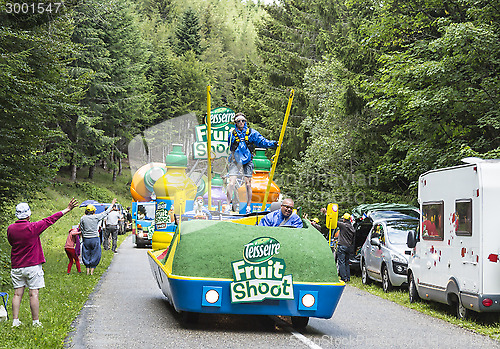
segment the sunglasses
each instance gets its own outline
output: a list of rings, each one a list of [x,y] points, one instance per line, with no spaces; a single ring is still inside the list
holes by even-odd
[[[241,119],[239,120],[234,121],[237,123],[240,122],[245,122],[245,120],[243,119]]]
[[[283,207],[287,209],[293,210],[291,209],[295,208],[292,206],[284,205],[280,205]]]

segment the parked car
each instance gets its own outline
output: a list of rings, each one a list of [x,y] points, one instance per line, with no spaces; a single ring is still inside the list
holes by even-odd
[[[352,210],[352,215],[351,220],[356,231],[355,242],[355,250],[354,255],[350,260],[351,269],[360,269],[361,251],[363,245],[367,237],[373,226],[375,220],[382,217],[383,213],[388,211],[401,213],[418,219],[420,216],[420,212],[418,208],[411,205],[392,203],[376,203],[372,204],[365,204],[359,205]]]
[[[372,226],[361,249],[360,260],[362,279],[363,284],[369,284],[372,280],[382,282],[383,292],[389,292],[394,286],[398,287],[407,284],[407,280],[408,258],[411,252],[406,244],[409,233],[413,233],[419,228],[419,219],[405,214],[393,211],[379,211],[371,213]]]

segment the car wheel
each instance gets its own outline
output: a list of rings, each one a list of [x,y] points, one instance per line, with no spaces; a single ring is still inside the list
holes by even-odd
[[[472,311],[463,306],[463,305],[459,298],[456,303],[456,315],[458,319],[465,320],[471,318],[472,312]]]
[[[304,317],[292,316],[291,318],[293,327],[296,329],[302,329],[306,328],[307,325],[309,320],[309,317]]]
[[[383,291],[387,293],[387,292],[391,291],[393,287],[391,282],[389,278],[389,275],[387,267],[384,265],[382,269],[382,283]]]
[[[414,274],[410,274],[409,281],[409,299],[410,303],[414,303],[420,300],[420,296],[418,294],[416,287],[415,281],[413,275]]]
[[[361,270],[362,282],[364,285],[368,285],[371,283],[371,279],[369,278],[365,262],[362,259],[361,264]]]

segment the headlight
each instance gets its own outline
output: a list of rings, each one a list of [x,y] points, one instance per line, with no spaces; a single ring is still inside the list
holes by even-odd
[[[202,306],[221,307],[222,287],[212,286],[203,286],[202,293]]]
[[[391,252],[391,257],[392,261],[399,263],[407,264],[408,263],[406,259],[402,256],[398,254],[392,253]]]
[[[313,311],[317,310],[318,291],[310,291],[300,290],[299,293],[299,299],[298,310],[309,310]]]
[[[302,304],[307,308],[311,308],[315,303],[315,299],[314,296],[308,293],[303,296],[301,300]]]
[[[217,302],[219,298],[219,294],[216,290],[212,289],[205,294],[205,298],[208,303],[213,304]]]

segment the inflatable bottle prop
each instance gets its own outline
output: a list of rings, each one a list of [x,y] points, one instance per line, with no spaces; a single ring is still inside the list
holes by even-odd
[[[187,165],[187,158],[182,149],[182,145],[174,143],[172,151],[166,157],[166,172],[153,185],[154,192],[156,196],[155,229],[153,237],[153,250],[161,248],[165,248],[169,245],[177,226],[173,220],[173,211],[178,217],[186,211],[192,210],[197,188],[193,181],[187,176],[185,172]]]
[[[160,178],[166,171],[166,167],[165,163],[152,162],[145,165],[140,168],[134,173],[130,187],[130,191],[134,201],[143,202],[152,200],[151,196],[153,192],[153,186],[156,180]]]
[[[227,197],[225,192],[223,188],[223,180],[218,173],[214,173],[211,183],[211,191],[212,207],[220,211],[222,210],[222,205],[227,202]],[[203,195],[204,203],[208,205],[208,192]]]
[[[251,206],[252,212],[256,211],[260,211],[267,187],[269,178],[269,173],[272,165],[270,160],[265,155],[265,149],[257,148],[256,150],[256,154],[253,158],[254,168],[254,172],[252,176],[252,191]],[[270,210],[270,204],[277,201],[280,193],[280,189],[273,180],[272,182],[266,205],[266,210]],[[246,204],[247,198],[245,185],[243,184],[238,190],[240,201],[240,213],[246,213]]]

